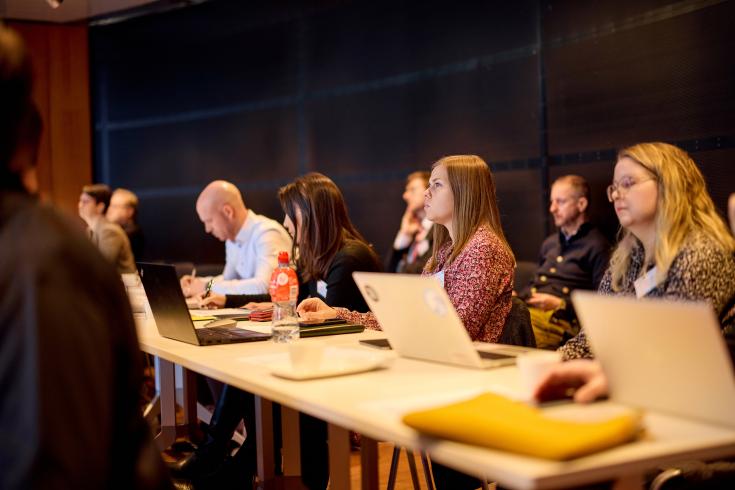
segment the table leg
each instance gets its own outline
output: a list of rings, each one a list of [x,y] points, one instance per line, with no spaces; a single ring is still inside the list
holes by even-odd
[[[330,480],[330,488],[337,489],[349,489],[351,481],[350,478],[350,454],[349,431],[341,427],[329,423],[328,428],[329,462]]]
[[[299,412],[285,406],[281,406],[282,428],[282,442],[283,476],[301,476],[300,439]]]
[[[184,424],[190,429],[197,425],[197,398],[196,373],[188,369],[182,368],[183,377],[182,400],[183,414]]]
[[[160,392],[159,392],[161,416],[161,430],[155,438],[158,449],[162,451],[169,447],[176,440],[176,394],[174,364],[161,358],[159,361],[160,385]]]
[[[379,485],[378,464],[378,446],[376,441],[363,435],[361,441],[361,488],[364,490],[378,490]]]
[[[259,396],[255,396],[255,421],[256,435],[257,457],[257,473],[258,479],[262,482],[270,480],[274,478],[274,463],[273,454],[274,450],[273,431],[272,402]],[[249,433],[247,437],[253,437]]]

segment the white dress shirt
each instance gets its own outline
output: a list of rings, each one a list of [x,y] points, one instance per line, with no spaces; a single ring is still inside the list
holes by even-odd
[[[248,210],[247,216],[234,241],[227,240],[225,245],[226,249],[226,261],[222,276],[216,277],[212,287],[213,292],[220,294],[264,294],[268,292],[271,273],[277,265],[277,256],[280,251],[286,251],[290,254],[292,250],[292,240],[286,231],[278,222]]]

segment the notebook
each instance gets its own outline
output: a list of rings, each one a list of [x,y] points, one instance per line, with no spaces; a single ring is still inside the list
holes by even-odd
[[[359,289],[388,339],[391,346],[399,356],[476,368],[489,368],[513,364],[517,355],[534,349],[500,344],[482,344],[483,348],[477,350],[441,284],[433,278],[414,275],[360,272],[354,272],[353,277]]]
[[[270,334],[252,331],[235,327],[237,320],[227,319],[219,319],[209,323],[205,328],[196,329],[192,320],[173,265],[165,264],[137,263],[138,269],[160,336],[196,345],[214,345],[257,341],[270,339]]]
[[[572,298],[579,320],[588,337],[592,349],[607,375],[611,400],[633,407],[644,408],[735,428],[735,382],[732,365],[719,323],[711,306],[705,303],[698,303],[600,295],[590,292],[577,291],[572,293]]]

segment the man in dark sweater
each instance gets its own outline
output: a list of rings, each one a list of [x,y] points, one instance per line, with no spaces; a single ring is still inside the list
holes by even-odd
[[[555,349],[578,332],[576,316],[571,306],[570,293],[576,289],[596,290],[608,265],[610,248],[609,242],[599,230],[587,220],[587,212],[590,196],[589,186],[585,179],[576,175],[567,175],[559,178],[552,184],[549,210],[553,217],[555,225],[559,228],[558,232],[546,238],[541,247],[538,268],[531,282],[518,293],[528,304],[538,348]]]

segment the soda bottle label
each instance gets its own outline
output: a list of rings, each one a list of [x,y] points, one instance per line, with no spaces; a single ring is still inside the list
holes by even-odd
[[[271,282],[269,290],[273,302],[296,302],[298,297],[298,279],[294,270],[289,267],[277,267],[274,271],[271,277]]]

